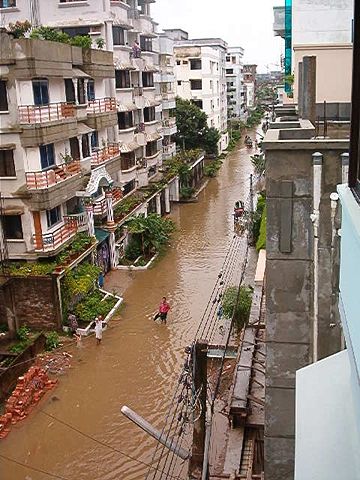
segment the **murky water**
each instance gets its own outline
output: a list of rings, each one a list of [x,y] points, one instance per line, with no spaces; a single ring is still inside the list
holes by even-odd
[[[105,287],[123,294],[126,306],[119,318],[112,320],[100,347],[96,347],[94,338],[85,339],[82,349],[74,350],[73,367],[60,381],[58,387],[46,395],[39,405],[25,421],[15,426],[6,440],[0,442],[1,454],[33,467],[53,474],[59,478],[69,480],[132,480],[145,478],[147,467],[128,458],[116,451],[121,451],[147,463],[151,460],[154,441],[120,414],[121,405],[127,404],[160,429],[183,358],[183,348],[191,341],[223,261],[233,233],[232,209],[235,201],[247,196],[251,166],[248,153],[244,147],[228,156],[218,177],[211,180],[206,189],[200,194],[198,203],[175,206],[171,215],[178,225],[178,231],[166,255],[149,271],[133,273],[116,271],[107,277]],[[52,477],[0,458],[1,480],[44,480]],[[172,308],[166,326],[152,322],[151,317],[163,295],[169,299]],[[113,450],[81,435],[68,425],[110,445]],[[69,424],[64,424],[48,416],[44,412]]]

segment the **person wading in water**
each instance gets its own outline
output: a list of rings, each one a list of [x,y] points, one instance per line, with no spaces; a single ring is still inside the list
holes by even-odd
[[[170,306],[166,299],[166,297],[163,297],[162,300],[161,304],[160,304],[158,313],[155,316],[153,320],[155,320],[154,321],[160,317],[162,323],[166,323],[168,311],[170,310]]]

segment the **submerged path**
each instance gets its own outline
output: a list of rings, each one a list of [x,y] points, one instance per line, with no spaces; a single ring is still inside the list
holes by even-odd
[[[73,368],[60,379],[59,386],[45,397],[27,419],[14,427],[6,440],[0,442],[0,454],[68,480],[128,480],[143,479],[147,467],[120,454],[117,449],[145,463],[150,462],[154,444],[150,438],[121,415],[120,408],[124,403],[160,428],[183,358],[183,348],[191,341],[225,256],[233,231],[232,209],[235,201],[247,196],[249,189],[249,176],[252,170],[248,151],[242,145],[227,157],[218,177],[214,178],[200,195],[198,203],[175,206],[171,215],[178,226],[178,230],[165,256],[150,271],[134,272],[115,271],[106,277],[105,288],[119,292],[124,296],[126,307],[117,319],[111,320],[109,329],[104,333],[102,346],[96,347],[94,338],[85,339],[83,349],[74,350]],[[0,458],[1,477],[5,480],[48,480],[51,476],[30,470]],[[172,307],[166,326],[152,322],[151,317],[163,295],[167,296]],[[71,429],[68,424],[104,443],[111,445],[113,451]],[[47,413],[67,423],[60,423],[42,412]]]

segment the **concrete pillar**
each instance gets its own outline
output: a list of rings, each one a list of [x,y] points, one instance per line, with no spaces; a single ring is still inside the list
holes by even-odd
[[[78,135],[77,137],[79,146],[79,151],[80,161],[82,161],[84,157],[83,156],[82,139],[82,135]]]
[[[116,243],[114,231],[111,231],[109,239],[110,253],[110,261],[111,269],[115,269],[117,265],[117,264]]]
[[[112,193],[111,191],[107,191],[105,194],[107,210],[107,224],[108,226],[112,226],[114,225],[114,221],[113,202],[113,198]]]
[[[35,245],[37,249],[42,249],[43,247],[42,227],[41,224],[40,212],[38,211],[33,211],[32,213],[34,226],[35,232]]]
[[[303,108],[302,117],[311,121],[315,126],[316,118],[316,56],[304,56],[303,59]]]
[[[94,208],[92,204],[87,204],[85,208],[86,210],[87,218],[87,222],[88,236],[95,237],[94,217]]]
[[[78,91],[78,79],[76,78],[74,78],[72,79],[74,87],[75,103],[77,105],[79,104]]]
[[[348,183],[349,162],[349,153],[346,152],[346,153],[341,154],[342,175],[342,183]]]
[[[86,78],[84,80],[84,94],[85,104],[89,103],[88,102],[88,84],[89,80],[90,79]]]
[[[161,203],[160,194],[157,194],[156,197],[156,213],[159,215],[161,215]]]
[[[177,177],[175,181],[175,201],[179,201],[180,199],[180,192],[179,177]]]
[[[298,113],[300,118],[302,118],[303,104],[303,63],[299,61],[298,66],[298,93],[297,97],[298,107]]]
[[[170,213],[171,209],[170,200],[170,190],[168,185],[165,189],[165,211],[166,213]]]

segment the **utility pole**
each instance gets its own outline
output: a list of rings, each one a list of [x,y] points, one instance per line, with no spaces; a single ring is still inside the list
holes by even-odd
[[[195,344],[193,352],[194,380],[195,395],[198,395],[200,409],[200,413],[194,424],[193,431],[193,438],[191,455],[189,463],[189,479],[194,480],[198,480],[202,478],[202,470],[204,457],[205,441],[206,413],[207,381],[207,356],[208,344],[206,340],[198,340]]]
[[[251,246],[252,245],[254,240],[253,236],[253,232],[254,212],[254,206],[253,185],[253,174],[250,174],[250,207],[249,205],[250,211],[250,220],[248,226],[248,242]]]

